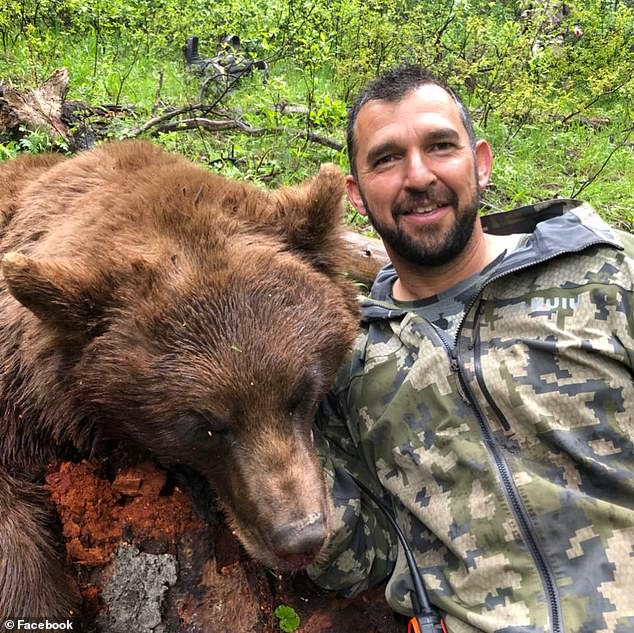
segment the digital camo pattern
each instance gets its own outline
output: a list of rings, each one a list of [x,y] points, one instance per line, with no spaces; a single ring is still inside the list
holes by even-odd
[[[628,235],[616,236],[589,208],[560,201],[484,219],[493,233],[510,231],[527,232],[531,214],[540,220],[528,241],[506,258],[466,315],[456,342],[460,370],[453,369],[448,349],[431,324],[415,314],[372,298],[364,301],[364,330],[329,399],[323,405],[316,436],[333,489],[337,529],[326,561],[309,571],[318,584],[349,595],[389,578],[385,596],[396,611],[411,614],[411,583],[403,553],[381,514],[360,493],[345,471],[353,472],[391,505],[413,549],[434,603],[445,611],[449,633],[473,631],[505,632],[626,633],[634,631],[634,274],[634,239]],[[382,285],[389,273],[378,277],[372,296],[387,296]]]
[[[392,298],[390,284],[386,283],[382,284],[386,291],[386,296],[377,298],[390,301],[396,306],[419,315],[442,331],[446,333],[446,340],[451,347],[455,347],[455,339],[465,311],[479,293],[482,287],[494,273],[506,254],[506,251],[480,271],[472,275],[455,286],[440,293],[427,298],[413,301],[398,301]],[[396,272],[394,269],[392,279],[396,280]]]

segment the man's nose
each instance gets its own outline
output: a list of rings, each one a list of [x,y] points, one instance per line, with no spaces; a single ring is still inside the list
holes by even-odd
[[[436,180],[436,176],[427,159],[422,152],[417,151],[409,154],[405,162],[406,171],[405,176],[405,187],[409,189],[420,190],[425,190]]]

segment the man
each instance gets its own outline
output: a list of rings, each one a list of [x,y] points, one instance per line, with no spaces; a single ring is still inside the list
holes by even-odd
[[[587,205],[563,199],[480,219],[478,196],[489,180],[492,158],[488,143],[476,140],[466,111],[452,91],[416,66],[393,69],[365,88],[350,112],[347,137],[351,169],[347,187],[351,204],[369,219],[383,239],[393,264],[382,270],[362,308],[363,331],[318,419],[316,434],[334,499],[333,538],[323,561],[309,571],[319,585],[350,595],[387,579],[386,597],[393,608],[404,615],[412,612],[412,580],[396,537],[376,505],[361,492],[351,473],[390,506],[411,547],[434,604],[443,612],[449,633],[473,631],[585,633],[634,631],[634,258],[634,238],[610,229]]]

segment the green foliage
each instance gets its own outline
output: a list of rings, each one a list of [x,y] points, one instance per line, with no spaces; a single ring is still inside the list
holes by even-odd
[[[10,141],[6,143],[0,143],[0,161],[2,161],[14,158],[19,154],[20,150],[19,144],[15,141]]]
[[[278,617],[280,630],[286,633],[292,633],[298,629],[300,624],[300,619],[297,613],[292,607],[285,605],[278,605],[274,611],[275,616]]]
[[[245,55],[270,62],[269,82],[256,73],[222,98],[221,106],[239,112],[243,121],[260,132],[248,135],[236,130],[210,133],[202,129],[154,136],[158,142],[228,175],[270,185],[292,183],[316,172],[320,162],[333,161],[346,168],[345,153],[307,140],[308,134],[319,134],[343,145],[346,109],[360,86],[387,66],[406,60],[423,63],[457,89],[472,113],[480,135],[491,139],[496,155],[492,184],[484,202],[502,208],[555,196],[580,195],[598,206],[608,218],[629,229],[634,226],[631,196],[634,185],[632,123],[634,104],[634,5],[622,0],[569,0],[565,2],[517,0],[269,0],[226,0],[221,3],[193,0],[5,0],[0,6],[0,78],[21,87],[37,85],[59,66],[67,66],[71,80],[69,97],[91,104],[110,103],[133,106],[130,116],[119,116],[109,129],[113,138],[124,137],[153,115],[199,101],[200,79],[185,70],[181,49],[188,35],[199,35],[201,56],[213,56],[223,35],[239,34]],[[0,147],[0,159],[12,156],[17,152],[50,149],[50,142],[28,135],[19,143],[7,140]],[[351,213],[348,220],[363,227],[366,220]],[[287,105],[303,106],[303,112],[285,110]]]

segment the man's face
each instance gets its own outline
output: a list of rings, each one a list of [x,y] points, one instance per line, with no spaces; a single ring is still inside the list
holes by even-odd
[[[355,125],[355,135],[357,151],[355,161],[357,177],[349,176],[347,184],[348,196],[357,210],[368,217],[383,239],[392,258],[423,266],[438,266],[449,262],[462,252],[473,232],[479,205],[479,192],[487,185],[491,164],[490,147],[482,140],[472,147],[455,102],[447,92],[433,84],[426,84],[406,94],[398,103],[381,100],[368,101],[360,110]]]

